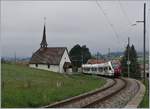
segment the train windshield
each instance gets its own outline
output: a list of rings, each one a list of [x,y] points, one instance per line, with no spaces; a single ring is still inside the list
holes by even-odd
[[[112,67],[114,68],[118,67],[118,64],[112,63]]]

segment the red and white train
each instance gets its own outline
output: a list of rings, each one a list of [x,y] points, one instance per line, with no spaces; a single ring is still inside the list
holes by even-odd
[[[93,74],[106,76],[110,76],[117,77],[121,75],[121,69],[120,65],[116,64],[117,63],[113,63],[110,61],[108,62],[107,62],[99,64],[84,64],[82,65],[82,69],[83,73],[89,74]]]

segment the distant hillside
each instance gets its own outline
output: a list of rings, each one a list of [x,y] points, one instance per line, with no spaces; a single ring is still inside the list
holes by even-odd
[[[112,52],[111,51],[110,56],[121,56],[125,53],[123,52]]]
[[[16,61],[14,60],[19,61],[29,61],[31,57],[16,57],[16,59],[13,57],[3,57],[0,59],[7,61]]]
[[[98,53],[99,54],[95,53],[97,54],[93,54],[93,58],[97,58],[98,56],[98,59],[107,59],[108,58],[108,54],[104,54]],[[118,57],[122,56],[123,54],[123,52],[111,52],[110,55],[111,58]]]

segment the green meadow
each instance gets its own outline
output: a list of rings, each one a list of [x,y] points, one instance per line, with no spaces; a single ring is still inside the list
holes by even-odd
[[[96,76],[77,74],[70,75],[57,73],[48,71],[40,70],[35,69],[24,66],[12,64],[2,64],[1,69],[2,73],[1,86],[1,106],[4,107],[15,107],[13,108],[20,107],[40,107],[61,100],[86,92],[90,91],[99,87],[100,87],[105,84],[105,80],[101,79]]]

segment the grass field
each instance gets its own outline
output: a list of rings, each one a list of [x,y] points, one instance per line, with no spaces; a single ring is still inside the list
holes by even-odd
[[[139,108],[149,108],[149,83],[148,78],[145,83],[146,91],[143,99],[139,106]]]
[[[50,103],[64,99],[92,90],[102,86],[106,82],[102,79],[100,79],[95,76],[85,75],[81,74],[71,75],[60,74],[58,73],[41,70],[38,70],[22,66],[11,64],[2,64],[1,69],[2,67],[2,86],[1,97],[2,107],[38,107],[49,104]]]

